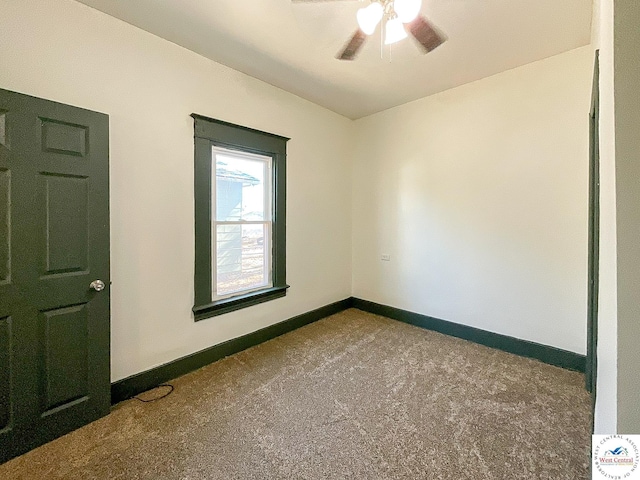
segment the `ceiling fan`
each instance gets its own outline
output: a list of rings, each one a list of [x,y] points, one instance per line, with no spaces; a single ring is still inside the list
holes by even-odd
[[[361,50],[368,36],[372,35],[380,24],[384,31],[384,42],[387,46],[408,37],[407,31],[417,40],[424,54],[433,50],[446,41],[446,36],[443,34],[420,13],[423,0],[364,0],[369,2],[368,6],[358,9],[356,17],[357,23],[359,27],[336,56],[339,60],[353,60]],[[296,3],[327,1],[329,0],[291,0]]]

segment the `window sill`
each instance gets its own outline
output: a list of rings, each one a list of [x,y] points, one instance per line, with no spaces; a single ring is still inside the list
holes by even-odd
[[[198,321],[215,316],[224,314],[244,308],[286,296],[288,285],[281,287],[274,287],[224,299],[204,305],[194,306],[192,310],[194,314],[194,320]]]

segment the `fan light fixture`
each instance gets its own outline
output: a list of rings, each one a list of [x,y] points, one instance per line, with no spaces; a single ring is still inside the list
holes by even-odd
[[[374,2],[364,8],[359,9],[357,13],[357,21],[360,28],[365,34],[369,35],[373,34],[377,26],[380,22],[384,14],[384,7],[379,2]]]
[[[386,33],[385,34],[385,45],[389,45],[397,42],[404,39],[408,36],[405,30],[402,21],[397,17],[392,19],[388,20],[385,26]]]
[[[424,53],[430,52],[446,41],[446,36],[431,24],[420,12],[422,5],[422,0],[370,0],[367,6],[358,10],[356,16],[358,28],[335,58],[349,61],[354,59],[362,48],[368,37],[374,33],[379,23],[383,31],[382,37],[385,45],[390,45],[406,38],[410,34],[418,43]],[[298,2],[316,2],[320,0],[294,0]]]
[[[421,0],[372,0],[372,2],[367,6],[358,10],[357,15],[357,21],[359,27],[363,33],[369,36],[375,32],[376,28],[385,17],[387,22],[384,22],[385,32],[385,44],[389,45],[408,37],[403,24],[407,24],[416,19],[419,14],[422,2]]]
[[[357,15],[357,20],[359,27],[363,33],[369,36],[373,34],[380,23],[386,16],[384,40],[385,45],[389,45],[404,39],[408,36],[403,24],[410,23],[418,16],[421,6],[421,0],[374,0],[368,6],[358,10]]]
[[[409,23],[415,19],[418,15],[420,11],[421,7],[421,0],[395,0],[393,3],[393,8],[399,20],[403,23]]]

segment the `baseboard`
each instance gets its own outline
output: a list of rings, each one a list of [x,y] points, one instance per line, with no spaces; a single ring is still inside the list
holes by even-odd
[[[357,298],[350,297],[245,335],[225,342],[154,368],[112,383],[111,388],[111,403],[115,404],[155,387],[160,384],[200,368],[223,358],[287,333],[296,329],[352,307],[431,330],[518,355],[539,360],[545,363],[584,373],[586,364],[586,356],[549,346],[455,323]]]
[[[371,313],[376,314],[438,332],[470,341],[507,352],[526,357],[536,359],[548,364],[584,373],[586,365],[586,356],[549,346],[475,328],[388,306],[369,301],[356,298],[352,298],[352,307]]]
[[[347,298],[281,322],[178,359],[157,367],[112,383],[111,388],[111,403],[115,404],[155,387],[160,384],[205,366],[218,360],[269,340],[313,322],[347,309],[352,306],[352,298]]]

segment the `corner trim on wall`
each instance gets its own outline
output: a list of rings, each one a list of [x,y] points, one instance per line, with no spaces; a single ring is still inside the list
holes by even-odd
[[[585,372],[586,356],[554,347],[495,333],[472,327],[451,322],[357,298],[352,298],[352,307],[371,313],[383,316],[434,331],[459,338],[521,356],[536,359],[548,364],[583,373]]]
[[[218,360],[269,340],[326,317],[347,309],[351,307],[351,298],[347,298],[264,328],[240,337],[232,339],[201,351],[186,356],[157,367],[112,383],[111,388],[111,401],[112,405],[132,397],[168,381],[212,363]]]

